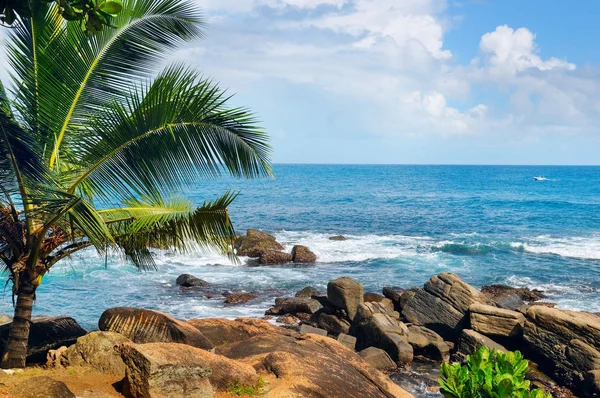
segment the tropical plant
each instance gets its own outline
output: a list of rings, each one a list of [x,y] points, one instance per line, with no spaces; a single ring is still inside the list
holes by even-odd
[[[169,54],[183,43],[202,37],[204,28],[200,13],[191,0],[124,0],[122,12],[111,21],[116,29],[106,29],[89,38],[76,24],[66,23],[57,4],[31,0],[31,17],[21,19],[10,32],[7,48],[9,63],[12,70],[10,98],[0,84],[0,257],[16,297],[15,313],[3,362],[4,367],[24,367],[32,308],[37,287],[54,264],[84,248],[93,247],[101,254],[117,250],[141,269],[153,268],[155,262],[148,248],[156,246],[180,251],[211,247],[230,255],[234,232],[227,210],[235,195],[229,192],[196,208],[189,200],[173,194],[202,178],[213,178],[225,174],[250,178],[270,175],[270,149],[267,135],[257,126],[255,118],[245,109],[228,107],[229,97],[213,83],[202,79],[197,72],[179,64],[156,70]]]
[[[446,398],[496,398],[505,397],[528,398],[551,398],[551,396],[540,389],[530,390],[530,380],[525,380],[528,364],[519,351],[512,352],[490,351],[486,346],[482,346],[479,350],[467,357],[466,364],[462,366],[458,363],[442,363],[441,368],[442,378],[439,379],[440,391]]]

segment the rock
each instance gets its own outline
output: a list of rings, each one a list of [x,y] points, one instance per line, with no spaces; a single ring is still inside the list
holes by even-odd
[[[596,397],[600,395],[600,370],[594,370],[588,372],[585,376],[584,384],[582,389],[587,392],[588,396]]]
[[[334,241],[346,241],[347,239],[347,238],[341,235],[336,235],[338,236],[333,236],[328,238],[329,240]]]
[[[267,311],[267,315],[279,315],[288,314],[305,313],[312,314],[320,310],[323,306],[317,300],[306,298],[284,298],[282,299],[276,299],[275,306]]]
[[[363,289],[362,285],[353,279],[347,277],[343,277],[329,282],[327,288],[327,296],[329,301],[335,308],[345,310],[348,315],[348,320],[352,321],[356,313],[358,307],[363,301]]]
[[[443,338],[433,331],[424,327],[415,325],[410,325],[408,328],[408,342],[412,345],[416,352],[420,353],[422,351],[428,346],[432,344],[444,342]]]
[[[129,339],[120,334],[112,332],[107,332],[95,331],[79,338],[76,343],[68,348],[63,354],[63,364],[69,366],[83,366],[90,367],[101,372],[125,376],[125,365],[118,350],[122,344],[131,343]]]
[[[46,367],[51,368],[60,368],[64,366],[63,364],[64,360],[63,356],[68,347],[63,346],[55,350],[49,350],[47,356]]]
[[[506,300],[510,295],[515,294],[520,297],[522,301],[529,302],[537,301],[547,297],[542,291],[535,289],[531,290],[527,288],[516,288],[505,285],[495,284],[496,285],[483,286],[481,290],[485,295],[497,303],[502,306],[500,303]],[[517,308],[508,308],[514,310]]]
[[[248,302],[254,300],[258,298],[258,296],[253,294],[247,293],[238,292],[236,293],[232,293],[227,295],[224,301],[225,304],[231,304],[231,305],[247,303]]]
[[[12,317],[8,315],[4,314],[0,314],[0,325],[9,324],[7,323],[12,323]]]
[[[264,322],[255,324],[246,324],[241,322],[237,322],[224,319],[208,318],[202,319],[193,319],[187,322],[202,333],[214,346],[218,346],[230,344],[249,339],[255,336],[263,335],[269,332],[273,333],[272,329],[278,330],[278,328],[268,322]]]
[[[450,353],[451,347],[445,342],[436,342],[426,346],[424,350],[419,354],[421,355],[435,361],[442,362],[448,362],[450,359]]]
[[[382,335],[386,333],[395,333],[408,339],[408,327],[398,320],[395,312],[391,311],[380,303],[364,303],[358,306],[357,314],[351,328],[351,332],[357,339],[357,349],[360,350],[372,346],[378,347],[380,343]]]
[[[181,343],[208,350],[213,348],[213,344],[196,328],[184,322],[175,319],[166,314],[157,311],[127,307],[119,307],[105,310],[99,320],[98,326],[101,331],[107,331],[119,333],[136,343],[172,342]]]
[[[263,369],[269,382],[267,397],[305,398],[312,397],[379,398],[407,398],[412,396],[396,385],[385,375],[372,367],[356,354],[333,339],[313,334],[302,334],[269,325],[260,320],[240,319],[229,323],[240,323],[249,327],[261,327],[263,333],[243,341],[218,347],[216,353],[248,364],[257,369]]]
[[[353,336],[342,333],[340,333],[337,338],[337,341],[348,348],[353,351],[355,350],[356,344],[357,339]]]
[[[473,330],[469,329],[466,329],[462,331],[459,339],[457,352],[460,360],[464,359],[466,356],[471,354],[477,350],[482,346],[486,346],[490,349],[494,349],[500,351],[507,352],[507,349],[503,346],[497,343],[491,339]]]
[[[34,377],[28,378],[12,389],[11,393],[11,397],[16,398],[75,398],[75,396],[63,382],[58,381],[46,376],[38,376]]]
[[[276,241],[276,238],[266,233],[260,231],[249,229],[247,232],[246,236],[239,237],[236,241],[234,246],[238,256],[256,257],[260,257],[266,250],[278,252],[284,250],[283,246]]]
[[[192,275],[188,274],[181,274],[176,280],[176,284],[183,287],[203,287],[209,285],[209,283]]]
[[[382,291],[384,297],[385,297],[391,300],[394,306],[394,310],[401,312],[402,308],[401,307],[401,300],[402,294],[407,290],[397,287],[384,287]]]
[[[364,302],[373,302],[380,303],[384,305],[393,311],[394,309],[394,305],[391,299],[385,297],[376,293],[364,293],[363,298]]]
[[[297,245],[293,247],[291,254],[292,256],[292,261],[295,263],[313,263],[317,261],[317,256],[306,246]]]
[[[284,252],[272,250],[266,250],[260,253],[258,263],[264,265],[280,265],[288,263],[292,261],[292,255]]]
[[[382,335],[379,343],[379,347],[387,352],[394,361],[403,365],[412,363],[414,356],[414,351],[411,345],[406,340],[407,336],[404,336],[394,333],[387,332]]]
[[[470,308],[470,320],[471,328],[476,331],[485,335],[492,336],[514,337],[522,335],[525,318],[522,313],[492,306],[477,304],[473,304]]]
[[[316,289],[310,286],[307,286],[295,294],[296,299],[297,298],[312,298],[312,296],[319,296],[320,292]]]
[[[311,334],[313,334],[323,336],[327,336],[327,332],[326,330],[310,326],[311,325],[301,325],[300,329],[300,333]]]
[[[341,333],[348,334],[350,330],[350,324],[348,321],[339,318],[334,315],[325,314],[321,314],[319,318],[318,325],[325,330],[333,335],[337,335]]]
[[[527,316],[525,324],[523,337],[531,350],[543,360],[538,363],[544,366],[544,371],[548,371],[549,375],[561,384],[573,390],[579,395],[590,396],[591,392],[583,390],[586,378],[591,371],[600,370],[600,318],[590,313],[560,310],[541,306],[532,306],[527,309]]]
[[[426,327],[433,330],[446,339],[453,340],[457,337],[464,325],[469,307],[473,304],[480,304],[493,305],[493,302],[479,291],[452,273],[442,273],[433,277],[425,284],[423,289],[417,289],[412,297],[408,298],[402,309],[403,314],[409,322]]]
[[[299,319],[291,314],[288,314],[281,316],[276,319],[276,322],[287,325],[297,325],[300,323],[300,319]]]
[[[367,362],[376,369],[384,371],[395,369],[398,368],[396,364],[385,351],[374,347],[370,347],[360,351],[359,355]]]
[[[27,363],[45,363],[49,350],[55,350],[63,346],[69,346],[75,343],[77,339],[87,333],[73,318],[65,316],[59,317],[43,317],[33,318],[31,322],[30,333],[28,342],[27,359]],[[6,346],[12,322],[0,326],[0,351],[3,352]]]
[[[300,312],[299,312],[295,314],[295,316],[296,318],[303,322],[308,322],[312,315],[312,314]]]
[[[123,360],[126,365],[126,375],[123,389],[126,396],[135,398],[139,397],[148,398],[184,397],[213,398],[213,389],[209,380],[212,373],[211,367],[197,351],[202,351],[188,345],[169,343],[149,343],[147,344],[127,344],[120,347]]]

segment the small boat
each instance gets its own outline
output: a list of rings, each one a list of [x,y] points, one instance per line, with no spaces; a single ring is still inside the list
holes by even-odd
[[[542,176],[535,176],[532,178],[536,181],[545,181],[548,179]]]

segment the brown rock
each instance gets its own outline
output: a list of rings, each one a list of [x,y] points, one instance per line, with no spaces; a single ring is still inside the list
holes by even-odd
[[[416,352],[420,352],[424,350],[428,346],[431,344],[440,343],[444,341],[443,338],[433,331],[424,327],[415,325],[410,325],[408,328],[408,342],[412,345]]]
[[[63,382],[58,381],[46,376],[37,376],[25,380],[12,389],[11,393],[11,397],[16,398],[75,398],[75,396]]]
[[[306,246],[297,245],[293,247],[291,254],[292,256],[292,261],[295,263],[313,263],[317,261],[317,256]]]
[[[291,314],[288,314],[278,317],[276,321],[279,323],[287,325],[296,325],[300,323],[300,320],[296,317]]]
[[[334,315],[324,314],[320,315],[318,323],[320,327],[324,329],[328,332],[334,335],[337,335],[341,333],[348,334],[350,330],[350,324],[348,321],[339,318]]]
[[[470,320],[471,328],[476,331],[485,335],[492,336],[514,337],[522,335],[525,318],[522,313],[492,306],[477,304],[473,304],[470,308]]]
[[[318,335],[326,337],[327,335],[327,331],[323,329],[318,328],[307,325],[303,324],[305,325],[301,325],[300,329],[300,333]]]
[[[337,341],[348,348],[353,351],[355,350],[356,344],[357,339],[353,336],[342,333],[340,333],[337,338]]]
[[[391,299],[385,297],[379,294],[375,293],[365,293],[363,297],[364,302],[373,302],[380,303],[384,305],[393,311],[394,309],[394,305]]]
[[[384,371],[395,369],[398,368],[396,364],[385,351],[374,347],[370,347],[361,351],[359,354],[363,359],[376,369]]]
[[[282,299],[276,299],[275,306],[267,311],[267,314],[272,315],[292,314],[301,313],[305,313],[312,314],[320,310],[322,306],[318,300],[307,298],[284,298]]]
[[[292,255],[284,252],[272,250],[266,250],[260,253],[258,263],[264,265],[280,265],[288,263],[292,261]]]
[[[110,373],[125,376],[125,365],[118,350],[121,345],[132,341],[118,333],[95,331],[79,338],[76,343],[68,348],[63,354],[65,365],[72,366],[85,366],[90,367],[101,372]]]
[[[64,354],[67,349],[66,345],[61,347],[55,350],[50,350],[47,355],[46,367],[51,368],[60,368],[64,366],[63,362],[64,362],[63,354]]]
[[[395,312],[391,311],[380,303],[365,303],[358,306],[357,314],[351,328],[351,332],[357,339],[357,349],[360,350],[372,346],[379,347],[382,336],[386,333],[394,333],[404,337],[406,340],[408,337],[408,329],[405,324],[399,321]]]
[[[296,293],[295,296],[297,298],[312,298],[312,296],[319,296],[320,292],[316,289],[314,287],[308,286],[301,290]]]
[[[258,296],[253,294],[240,292],[236,292],[238,293],[232,293],[226,296],[224,303],[233,305],[246,303],[250,301],[254,300],[258,298]]]
[[[183,287],[202,287],[207,286],[210,284],[209,283],[192,275],[188,274],[181,274],[176,280],[176,284]]]
[[[175,319],[166,314],[157,311],[127,307],[119,307],[105,310],[99,321],[99,329],[102,331],[107,331],[119,333],[136,343],[171,342],[181,343],[204,349],[212,349],[213,345],[199,330],[189,324]]]
[[[394,361],[401,364],[411,364],[414,356],[414,351],[411,345],[406,341],[407,337],[394,333],[389,333],[389,332],[382,335],[378,346],[387,352]]]
[[[343,310],[348,314],[348,320],[351,321],[353,320],[359,305],[363,302],[363,286],[352,278],[343,277],[329,282],[327,288],[327,296],[329,301],[335,308]]]
[[[280,329],[275,326],[267,322],[261,321],[254,322],[249,319],[244,322],[233,321],[224,319],[208,318],[202,319],[193,319],[187,322],[202,333],[214,346],[218,346],[230,344],[249,339],[253,337],[270,333],[275,333]]]
[[[507,349],[503,346],[497,343],[491,339],[473,330],[469,329],[462,330],[462,332],[458,342],[458,347],[457,352],[460,360],[464,359],[466,356],[471,354],[477,350],[482,346],[486,346],[490,349],[494,349],[498,351],[507,352]]]
[[[276,238],[266,233],[260,231],[249,229],[246,235],[238,238],[234,246],[238,256],[256,257],[260,257],[262,253],[268,250],[278,252],[284,250],[283,246],[276,241]]]
[[[333,236],[328,238],[329,240],[334,241],[346,241],[347,239],[347,238],[341,235],[336,235],[338,236]]]
[[[481,291],[490,298],[495,301],[501,301],[511,294],[515,294],[519,296],[523,301],[530,302],[536,301],[546,298],[545,294],[541,291],[536,289],[531,290],[527,288],[516,288],[505,285],[495,284],[496,285],[483,286]]]
[[[213,389],[209,380],[213,370],[201,355],[201,350],[187,345],[172,343],[150,343],[148,344],[126,344],[121,347],[122,358],[127,367],[124,387],[125,395],[134,398],[145,398],[190,397],[213,398]]]

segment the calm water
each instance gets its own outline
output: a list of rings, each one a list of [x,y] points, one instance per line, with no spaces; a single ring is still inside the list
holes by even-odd
[[[544,289],[561,308],[600,311],[600,167],[374,166],[277,165],[274,169],[276,180],[243,181],[231,180],[212,181],[190,188],[186,194],[198,203],[230,188],[243,191],[230,211],[238,229],[257,228],[273,232],[287,248],[299,243],[310,246],[320,258],[316,267],[251,267],[233,264],[215,254],[157,255],[160,271],[141,274],[117,257],[109,257],[108,266],[91,251],[54,267],[39,290],[34,314],[70,314],[87,328],[94,328],[102,310],[110,307],[128,305],[158,309],[182,318],[219,316],[224,317],[261,316],[274,298],[309,285],[324,289],[328,280],[344,275],[356,277],[368,290],[377,291],[388,284],[406,287],[423,284],[431,275],[444,271],[455,272],[474,285],[500,283]],[[206,299],[198,292],[182,291],[175,286],[174,279],[183,272],[193,274],[212,283],[216,291],[241,290],[261,292],[263,299],[245,306],[224,306],[221,298]],[[11,313],[11,295],[7,289],[0,299],[0,312]],[[343,234],[350,239],[344,242],[333,242],[326,239],[333,234]],[[548,181],[535,182],[532,176],[544,174]]]

